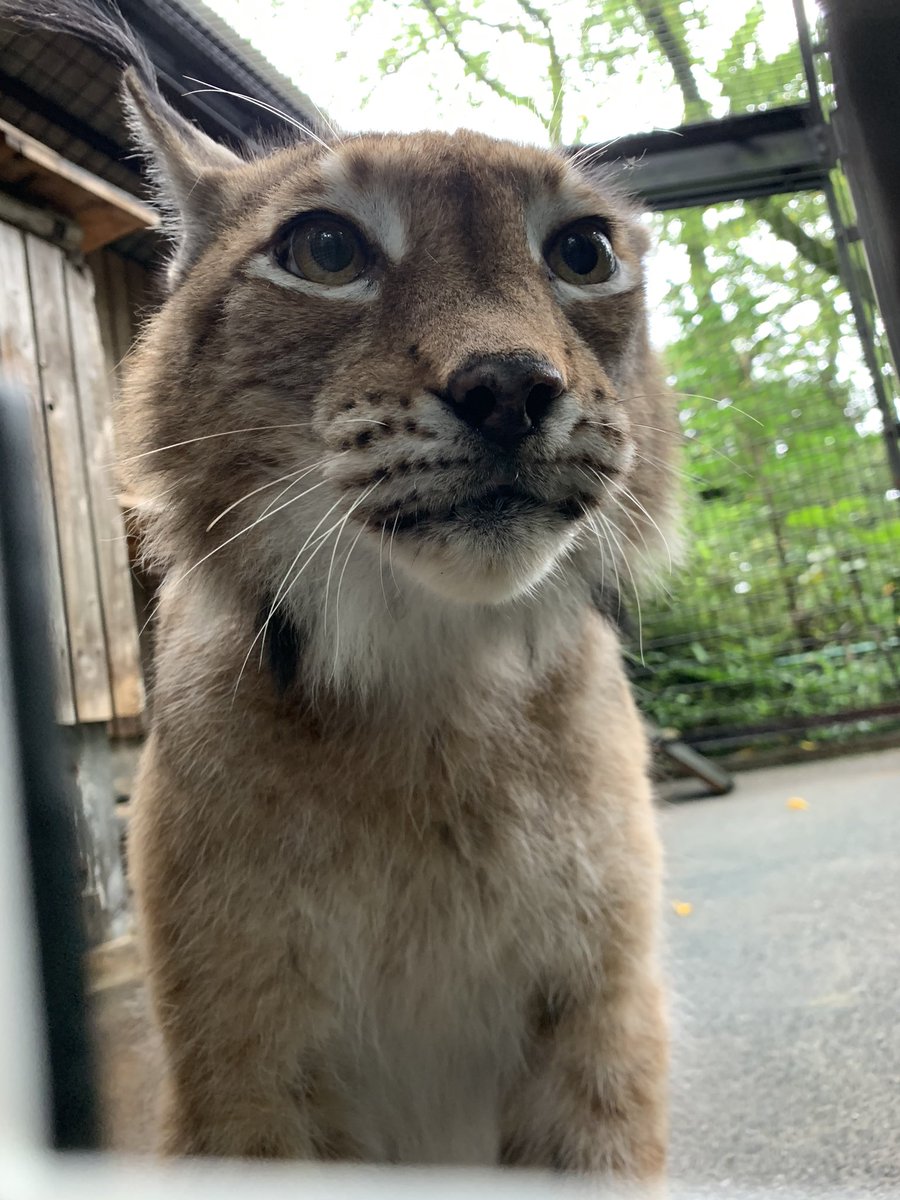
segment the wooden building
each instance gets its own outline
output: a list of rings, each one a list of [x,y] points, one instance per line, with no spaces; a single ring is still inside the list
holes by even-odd
[[[143,733],[150,657],[146,623],[151,610],[152,582],[141,576],[133,535],[140,518],[140,498],[120,494],[115,483],[114,417],[116,374],[144,314],[158,300],[157,267],[163,250],[156,215],[146,202],[142,177],[124,128],[118,98],[118,70],[88,45],[66,36],[27,33],[0,22],[0,372],[19,386],[30,413],[43,530],[49,630],[56,667],[56,711],[78,780],[85,908],[92,940],[99,941],[124,930],[127,916],[116,802],[134,745]],[[312,104],[198,0],[132,0],[119,6],[149,50],[168,98],[213,136],[236,146],[251,144],[276,128],[276,120],[252,104],[224,94],[183,97],[189,75],[232,93],[243,93],[303,120]]]

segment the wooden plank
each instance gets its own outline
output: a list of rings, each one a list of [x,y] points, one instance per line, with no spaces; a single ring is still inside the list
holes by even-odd
[[[0,221],[41,236],[66,250],[74,252],[80,250],[82,243],[82,230],[76,223],[50,210],[35,207],[0,191]]]
[[[43,537],[44,573],[48,610],[49,632],[55,679],[55,706],[57,719],[64,724],[73,724],[76,718],[70,652],[68,640],[56,521],[49,466],[43,407],[32,316],[24,235],[17,229],[0,223],[0,278],[4,282],[0,294],[0,363],[4,376],[23,387],[30,404],[37,488]]]
[[[88,491],[85,471],[63,267],[63,252],[29,234],[25,240],[49,453],[72,665],[76,716],[79,722],[109,721],[113,713],[96,557],[92,534]]]
[[[23,188],[29,197],[38,199],[55,210],[75,220],[83,230],[83,251],[88,252],[139,229],[157,228],[159,221],[158,214],[133,196],[70,162],[43,144],[4,120],[0,120],[0,180]]]
[[[152,272],[140,263],[105,247],[85,257],[94,277],[95,301],[103,344],[112,370],[117,371],[140,331],[146,314],[155,304]]]
[[[116,370],[118,371],[132,344],[132,314],[124,259],[118,254],[107,252],[104,257],[107,288],[109,331],[114,349]]]
[[[95,304],[101,337],[108,365],[108,372],[114,384],[114,374],[117,362],[111,327],[111,314],[106,271],[106,257],[109,252],[103,248],[86,256],[86,261],[93,275],[95,290]]]
[[[90,512],[99,577],[113,709],[116,718],[139,716],[144,707],[144,689],[124,520],[117,501],[111,464],[115,455],[113,427],[113,390],[100,334],[92,276],[86,267],[77,267],[66,260],[63,266],[71,330],[78,331],[72,342],[76,384],[87,475]]]
[[[153,305],[152,275],[148,268],[133,259],[125,259],[126,281],[131,322],[132,343],[140,333],[147,316]]]

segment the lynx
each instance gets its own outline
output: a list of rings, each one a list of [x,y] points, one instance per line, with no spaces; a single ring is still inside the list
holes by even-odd
[[[339,136],[329,129],[293,128],[286,143],[245,159],[209,139],[162,99],[145,55],[115,13],[81,4],[30,4],[26,19],[93,37],[125,67],[123,93],[135,137],[146,155],[174,237],[167,297],[132,351],[118,417],[122,474],[151,510],[146,542],[164,570],[151,731],[137,781],[131,855],[146,968],[167,1057],[162,1142],[170,1154],[530,1166],[654,1184],[665,1171],[667,1030],[657,946],[660,870],[644,730],[629,691],[608,598],[659,549],[672,522],[673,408],[649,344],[643,261],[649,242],[636,205],[583,153],[528,148],[470,132]]]

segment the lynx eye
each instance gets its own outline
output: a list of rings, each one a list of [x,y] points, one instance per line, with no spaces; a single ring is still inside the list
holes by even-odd
[[[274,257],[279,266],[298,277],[329,286],[339,286],[353,281],[364,271],[369,262],[368,248],[361,234],[349,223],[339,218],[326,215],[310,215],[295,223],[280,236],[274,247]]]
[[[590,218],[577,221],[563,229],[552,238],[545,251],[545,258],[552,271],[562,280],[577,285],[587,285],[605,282],[611,278],[617,269],[617,260],[608,235],[606,223],[596,218]]]

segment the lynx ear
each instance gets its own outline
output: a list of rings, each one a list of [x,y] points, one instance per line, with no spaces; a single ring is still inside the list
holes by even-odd
[[[223,219],[232,190],[230,177],[243,162],[238,156],[210,138],[170,106],[155,88],[150,88],[132,66],[123,75],[123,95],[129,127],[136,144],[145,156],[168,232],[176,245],[168,274],[170,287],[174,287],[214,237]]]

